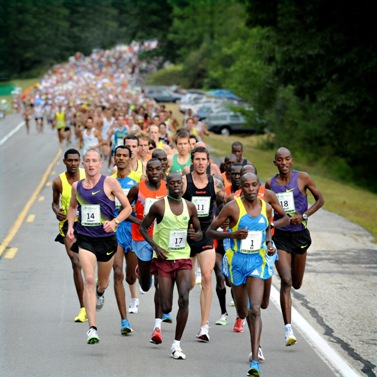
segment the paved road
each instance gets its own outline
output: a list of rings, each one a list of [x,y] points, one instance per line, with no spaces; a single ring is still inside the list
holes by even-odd
[[[0,175],[1,179],[0,224],[0,297],[2,305],[0,311],[0,376],[124,376],[219,376],[247,375],[249,346],[247,333],[237,334],[232,332],[232,325],[235,319],[235,309],[229,307],[230,325],[223,327],[211,325],[211,340],[210,344],[200,344],[195,338],[199,323],[199,287],[195,288],[191,295],[189,320],[182,343],[188,360],[179,362],[169,358],[169,350],[174,334],[173,325],[163,325],[164,343],[159,346],[150,345],[149,339],[153,323],[153,292],[142,295],[140,313],[130,318],[135,332],[127,338],[119,335],[119,318],[112,289],[106,293],[106,303],[98,318],[101,342],[98,346],[88,346],[85,342],[86,324],[77,324],[73,322],[77,307],[69,263],[62,246],[53,241],[58,226],[50,208],[52,179],[64,169],[53,131],[47,130],[42,136],[33,131],[27,136],[24,127],[4,142],[4,137],[21,122],[19,117],[13,116],[0,123]],[[295,297],[295,305],[298,311],[293,317],[298,339],[297,347],[284,348],[281,314],[273,302],[263,314],[263,346],[267,360],[262,366],[263,375],[278,376],[328,376],[375,375],[372,369],[376,363],[376,347],[375,246],[368,243],[365,232],[351,224],[322,210],[311,224],[315,246],[309,258],[304,286]],[[218,300],[214,297],[210,319],[213,324],[219,315]],[[325,357],[335,360],[335,365],[330,365]],[[352,262],[357,250],[358,263]],[[275,290],[271,301],[278,300]]]

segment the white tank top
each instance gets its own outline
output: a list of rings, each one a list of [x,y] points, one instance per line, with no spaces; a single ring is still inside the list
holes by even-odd
[[[87,131],[88,130],[84,130],[83,133],[83,138],[82,157],[83,157],[88,150],[92,147],[98,145],[99,141],[98,138],[94,135],[95,131],[95,127],[94,129],[93,127],[88,136]]]
[[[105,116],[103,119],[103,124],[101,132],[102,138],[106,141],[108,137],[108,132],[111,126],[113,125],[115,118],[112,117],[109,122],[106,118]]]

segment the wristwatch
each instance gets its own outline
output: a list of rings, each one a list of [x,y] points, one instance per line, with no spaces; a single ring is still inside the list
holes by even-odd
[[[308,215],[305,213],[303,213],[302,216],[303,220],[307,221],[306,220],[308,219]]]
[[[274,226],[274,222],[270,222],[270,228],[273,229],[275,225]]]
[[[114,218],[114,220],[117,226],[119,225],[120,221],[116,218]]]

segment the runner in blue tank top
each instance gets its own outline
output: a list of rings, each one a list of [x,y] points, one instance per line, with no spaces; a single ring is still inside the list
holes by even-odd
[[[275,192],[281,205],[290,218],[290,224],[284,228],[275,229],[275,233],[273,239],[278,250],[279,259],[276,263],[277,270],[281,279],[280,300],[285,328],[285,342],[286,346],[290,346],[296,343],[296,338],[292,330],[291,321],[291,307],[292,303],[291,294],[291,287],[298,289],[301,287],[305,269],[307,251],[311,243],[311,238],[307,225],[308,217],[312,215],[322,207],[324,203],[323,196],[308,173],[292,170],[293,159],[290,151],[283,147],[278,149],[275,155],[274,163],[277,168],[279,173],[268,180],[265,185],[266,189],[270,189]],[[307,190],[311,192],[315,200],[314,204],[308,209]],[[274,220],[281,218],[275,213]]]
[[[272,241],[269,220],[272,214],[272,209],[270,205],[257,197],[260,186],[259,178],[254,173],[245,173],[241,179],[242,196],[226,204],[212,223],[206,233],[207,237],[227,241],[223,243],[226,251],[223,262],[224,274],[229,277],[232,285],[238,317],[247,319],[251,341],[252,355],[248,376],[260,376],[260,364],[258,358],[259,341],[262,329],[261,314],[264,286],[264,280],[270,278],[274,272],[268,259],[276,256],[276,250]],[[229,227],[228,232],[218,230],[229,218]],[[248,299],[250,304],[248,310]]]

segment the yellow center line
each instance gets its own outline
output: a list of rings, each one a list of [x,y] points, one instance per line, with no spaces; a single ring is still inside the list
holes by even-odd
[[[9,231],[4,240],[0,246],[0,257],[13,239],[17,233],[23,222],[30,208],[36,199],[46,182],[54,165],[56,164],[59,159],[61,155],[61,150],[60,148],[52,163],[48,167],[43,176],[37,188],[28,201],[16,220],[12,227]]]

